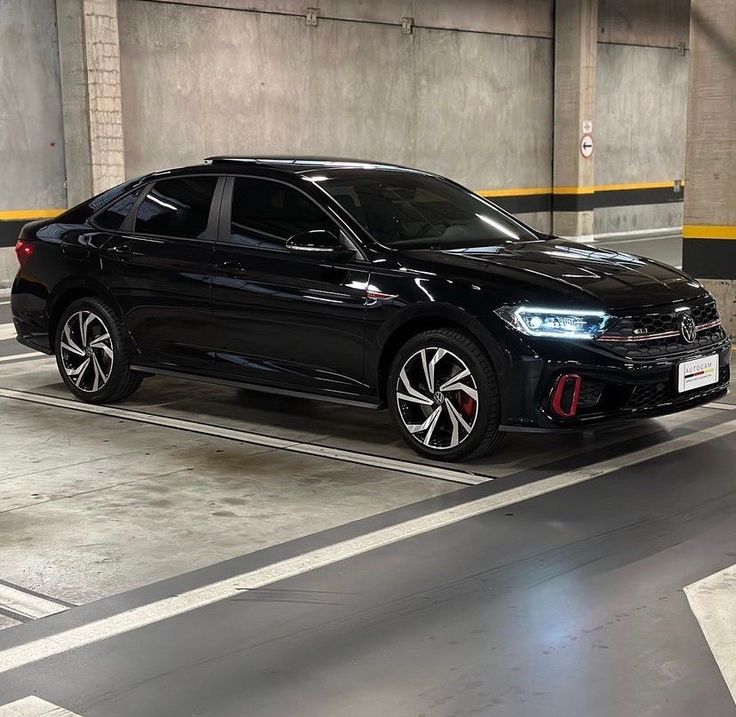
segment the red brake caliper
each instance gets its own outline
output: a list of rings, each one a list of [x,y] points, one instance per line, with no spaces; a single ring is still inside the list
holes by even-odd
[[[461,411],[464,415],[468,417],[472,416],[475,410],[476,405],[476,401],[470,396],[464,392],[461,392],[459,398],[460,407]]]

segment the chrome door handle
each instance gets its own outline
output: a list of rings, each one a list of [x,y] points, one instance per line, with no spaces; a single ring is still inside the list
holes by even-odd
[[[230,260],[214,266],[215,270],[226,274],[237,275],[241,275],[247,273],[247,269],[238,261]]]
[[[132,250],[131,246],[127,243],[123,243],[121,244],[115,245],[108,249],[109,253],[122,254],[131,254]]]

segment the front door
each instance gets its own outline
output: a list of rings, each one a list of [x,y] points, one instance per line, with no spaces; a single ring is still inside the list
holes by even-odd
[[[339,235],[340,229],[314,201],[293,186],[279,181],[259,178],[237,177],[230,180],[223,199],[222,225],[213,265],[212,314],[219,343],[217,354],[218,371],[244,380],[351,399],[362,399],[366,393],[363,378],[365,297],[368,278],[367,266],[360,257],[338,262],[292,253],[286,249],[286,240],[294,234],[315,229],[325,229]]]
[[[215,361],[209,328],[211,270],[219,204],[213,209],[213,198],[219,197],[218,178],[210,175],[169,178],[156,181],[136,205],[133,216],[121,226],[124,231],[113,233],[101,252],[105,279],[109,289],[119,302],[125,322],[145,362],[176,368],[211,371]]]

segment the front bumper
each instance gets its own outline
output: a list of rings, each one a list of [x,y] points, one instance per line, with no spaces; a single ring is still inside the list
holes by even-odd
[[[731,342],[725,338],[712,345],[653,360],[633,360],[616,356],[598,346],[576,342],[564,345],[559,342],[537,343],[530,352],[516,358],[509,369],[511,376],[510,385],[518,388],[507,392],[503,399],[501,430],[522,430],[547,431],[552,430],[589,429],[608,422],[658,416],[686,410],[722,397],[728,392],[730,376]],[[679,394],[677,384],[678,367],[681,362],[716,354],[719,358],[718,382]],[[553,406],[553,394],[559,378],[566,374],[575,374],[581,378],[576,414],[568,417],[558,415]]]

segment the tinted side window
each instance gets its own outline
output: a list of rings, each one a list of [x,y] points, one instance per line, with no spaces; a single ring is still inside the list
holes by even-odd
[[[236,178],[234,182],[231,221],[230,242],[242,245],[278,250],[283,250],[287,239],[297,233],[315,229],[323,229],[339,234],[335,224],[323,210],[299,191],[287,185],[272,181],[247,178]]]
[[[94,220],[97,225],[103,228],[114,230],[118,230],[131,210],[136,200],[140,193],[140,189],[119,199],[97,216]]]
[[[202,238],[207,226],[211,203],[218,177],[184,177],[163,180],[156,182],[137,210],[134,232],[189,238]]]

